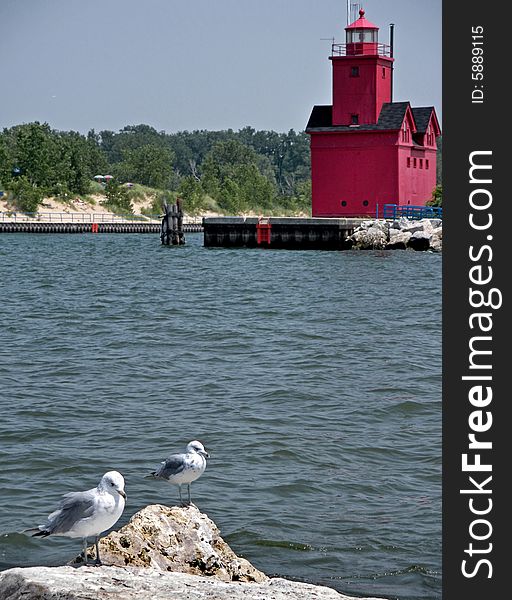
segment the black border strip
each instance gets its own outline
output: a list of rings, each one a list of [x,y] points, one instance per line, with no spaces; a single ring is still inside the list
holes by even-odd
[[[500,596],[507,587],[505,562],[510,552],[506,544],[510,524],[505,511],[510,502],[505,489],[510,469],[507,463],[512,454],[504,439],[512,436],[504,431],[508,424],[505,411],[511,396],[506,379],[509,351],[506,347],[509,325],[507,297],[504,290],[505,274],[510,271],[510,250],[507,244],[507,211],[511,194],[505,189],[508,174],[512,169],[507,163],[512,152],[506,147],[510,128],[507,108],[511,105],[506,88],[509,78],[505,45],[509,45],[508,18],[501,5],[473,1],[443,2],[443,306],[443,598],[448,599],[480,600]]]

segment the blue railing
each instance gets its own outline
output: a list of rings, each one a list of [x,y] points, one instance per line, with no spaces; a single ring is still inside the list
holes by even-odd
[[[396,219],[400,217],[405,217],[412,220],[427,218],[438,218],[442,219],[442,207],[415,205],[404,205],[400,206],[395,204],[385,204],[383,207],[382,218],[387,219]]]

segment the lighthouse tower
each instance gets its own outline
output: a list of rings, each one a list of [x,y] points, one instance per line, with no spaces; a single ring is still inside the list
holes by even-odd
[[[436,137],[441,134],[434,107],[412,108],[408,102],[392,102],[394,57],[391,46],[378,42],[379,28],[366,19],[364,10],[360,10],[358,19],[345,28],[345,44],[333,43],[330,59],[332,64],[332,104],[328,106],[314,106],[306,129],[311,141],[312,195],[312,214],[316,217],[329,217],[376,216],[385,204],[408,205],[423,205],[431,198],[436,182]]]
[[[361,125],[376,124],[383,104],[391,101],[392,69],[393,60],[390,47],[378,42],[378,28],[366,19],[364,10],[359,10],[360,18],[346,28],[346,44],[333,44],[331,57],[333,85],[333,106],[332,121],[334,125]]]

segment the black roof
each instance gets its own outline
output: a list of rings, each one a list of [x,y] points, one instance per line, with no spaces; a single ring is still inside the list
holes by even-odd
[[[332,127],[332,105],[318,105],[313,107],[306,129],[316,128]]]
[[[413,114],[416,124],[418,133],[424,133],[426,130],[431,116],[433,111],[434,111],[434,107],[417,107],[412,109]]]
[[[391,103],[383,103],[377,124],[379,129],[400,129],[407,109],[410,105],[409,102],[395,102]]]
[[[354,126],[332,126],[332,106],[328,105],[322,105],[314,106],[306,128],[306,132],[311,131],[367,131],[390,130],[397,130],[401,128],[406,111],[410,105],[409,102],[394,102],[383,104],[377,124],[370,124]],[[433,107],[412,108],[413,117],[416,123],[418,132],[425,132]]]

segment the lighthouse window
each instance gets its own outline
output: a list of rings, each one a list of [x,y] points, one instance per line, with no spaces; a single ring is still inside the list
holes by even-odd
[[[420,158],[419,161],[419,168],[422,169],[423,167],[423,159]]]
[[[425,159],[425,169],[429,169],[429,160],[427,159]]]
[[[351,117],[351,124],[354,125],[358,125],[359,123],[359,115],[357,114],[352,114]]]
[[[342,201],[341,202],[341,206],[345,207],[347,206],[347,202],[344,200]]]
[[[413,158],[413,167],[416,168],[417,166],[417,159],[415,158]]]
[[[411,164],[411,158],[409,157],[407,157],[407,167],[410,168]]]
[[[402,135],[401,133],[402,141],[405,142],[409,142],[409,130],[408,130],[406,122],[404,120],[402,128]]]
[[[352,66],[351,69],[350,76],[353,77],[359,77],[359,66]]]
[[[382,68],[382,78],[386,78],[386,72],[385,68]]]
[[[363,202],[363,206],[366,206],[364,207],[368,206],[369,203],[368,200],[364,200]]]

